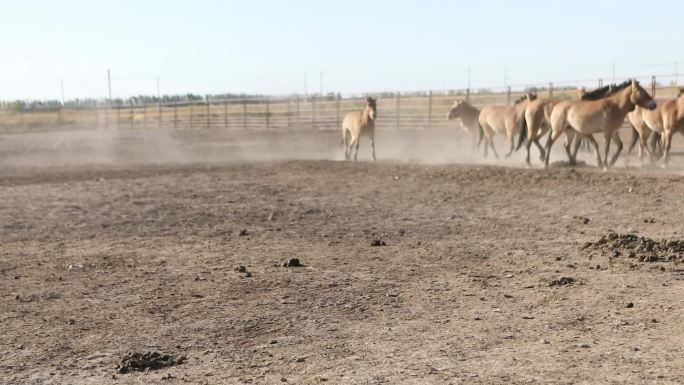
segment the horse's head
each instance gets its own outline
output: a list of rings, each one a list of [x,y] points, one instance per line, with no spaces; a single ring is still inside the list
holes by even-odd
[[[526,94],[525,95],[528,101],[533,101],[537,99],[537,93],[535,92],[526,92]]]
[[[653,111],[656,107],[656,102],[640,85],[636,80],[632,79],[631,84],[629,92],[630,92],[629,96],[630,100],[633,104]]]
[[[457,118],[460,117],[462,106],[463,108],[464,101],[461,99],[457,99],[454,103],[450,109],[448,114],[447,115],[448,120],[452,120]]]
[[[377,103],[376,105],[377,100],[371,97],[367,97],[366,100],[366,110],[369,110],[369,115],[370,119],[375,120],[377,116]]]

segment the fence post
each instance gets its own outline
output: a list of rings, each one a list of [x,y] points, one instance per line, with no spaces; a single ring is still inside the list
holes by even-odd
[[[117,130],[121,128],[120,126],[121,120],[121,109],[119,105],[116,110],[117,112],[117,120],[116,127],[117,125]]]
[[[553,84],[551,81],[549,84],[549,88],[548,92],[549,98],[552,98],[553,96]]]
[[[162,124],[162,108],[161,99],[159,99],[158,104],[158,128],[160,128],[161,130]]]
[[[296,104],[296,120],[298,127],[300,123],[300,107],[299,96],[296,96],[296,100],[295,98]]]
[[[470,88],[467,88],[466,91],[466,102],[470,103],[470,92],[471,94]]]
[[[223,102],[224,114],[224,128],[228,128],[228,114],[227,101],[224,100]]]
[[[654,98],[655,98],[656,94],[656,75],[652,76],[651,81],[652,92],[651,97]]]
[[[178,102],[174,102],[173,106],[174,112],[174,121],[173,125],[174,129],[177,129],[178,123],[178,116],[177,112],[178,106]]]
[[[291,123],[290,121],[291,115],[291,100],[289,96],[287,98],[287,127],[290,127]]]
[[[336,125],[339,126],[341,125],[340,116],[340,103],[341,95],[338,93],[336,93]]]
[[[270,111],[269,100],[267,96],[265,100],[266,108],[266,128],[267,130],[270,129]]]
[[[247,105],[245,100],[243,100],[243,129],[246,130],[247,128]]]
[[[431,129],[432,127],[432,113],[433,99],[433,95],[432,91],[428,91],[428,129]]]
[[[511,86],[507,86],[506,93],[506,101],[507,105],[510,105],[511,103]]]
[[[311,96],[312,110],[312,125],[315,130],[316,127],[316,115],[315,100],[315,96]]]
[[[189,122],[189,126],[191,130],[193,127],[193,105],[192,101],[190,101],[189,106],[190,111]]]
[[[206,124],[207,128],[210,128],[211,123],[210,116],[210,98],[207,94],[206,99]]]
[[[603,80],[604,79],[600,78],[598,80],[598,88],[601,88],[603,85]]]
[[[401,96],[400,92],[397,92],[396,95],[396,105],[395,109],[396,114],[395,119],[395,126],[397,130],[400,129],[400,100]]]

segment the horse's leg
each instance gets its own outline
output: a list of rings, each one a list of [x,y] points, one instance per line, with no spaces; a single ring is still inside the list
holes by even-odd
[[[544,125],[541,131],[537,133],[534,137],[533,141],[540,153],[539,161],[543,162],[545,158],[545,151],[543,147],[540,142],[540,140],[549,130],[550,132],[550,128],[545,125]]]
[[[571,150],[571,148],[573,141],[577,141],[580,137],[578,135],[576,139],[576,133],[574,129],[565,129],[565,139],[564,148],[568,157],[569,165],[573,166],[576,165],[576,160]]]
[[[611,159],[609,163],[610,166],[612,166],[616,163],[621,152],[623,148],[623,143],[620,138],[619,134],[617,130],[613,132],[613,139],[615,142],[617,146],[617,148],[616,152]]]
[[[354,151],[354,149],[358,140],[358,138],[350,134],[350,139],[348,147],[349,147],[348,156],[349,159],[348,160],[352,161],[352,155]]]
[[[348,149],[349,145],[348,146],[349,141],[349,137],[348,137],[346,129],[343,129],[343,142],[345,149],[345,161],[348,161],[349,159]]]
[[[674,130],[665,130],[664,137],[663,135],[665,142],[663,152],[662,160],[663,162],[663,166],[667,166],[669,163],[669,154],[671,146],[671,141],[674,134]]]
[[[601,156],[600,149],[598,144],[593,135],[589,135],[586,139],[594,146],[594,149],[597,157],[597,161],[598,167],[601,167],[603,163]]]
[[[497,160],[499,159],[499,156],[496,150],[494,143],[493,135],[492,134],[489,138],[489,144],[494,155]]]
[[[545,168],[549,168],[549,164],[551,149],[553,145],[560,135],[566,130],[566,126],[560,126],[560,128],[552,126],[552,130],[548,137],[545,147]]]
[[[609,166],[608,162],[609,156],[609,150],[612,137],[612,133],[604,132],[604,141],[605,139],[604,148],[604,157],[605,161],[604,168],[605,170]],[[601,165],[598,166],[601,167]]]
[[[509,158],[512,154],[514,150],[515,144],[514,145],[515,139],[513,134],[513,130],[507,130],[506,134],[507,138],[507,139],[510,143],[510,147],[509,152],[504,156],[507,158]]]
[[[372,158],[374,162],[376,161],[376,157],[374,143],[374,132],[371,132],[370,135],[370,142],[372,153]]]
[[[354,159],[355,163],[357,161],[358,151],[360,143],[361,135],[359,134],[355,139],[354,141],[355,145],[354,155]]]
[[[579,151],[582,146],[583,141],[584,139],[582,136],[578,135],[575,138],[573,151],[572,155],[574,160],[575,160],[575,164],[577,161],[577,156]]]

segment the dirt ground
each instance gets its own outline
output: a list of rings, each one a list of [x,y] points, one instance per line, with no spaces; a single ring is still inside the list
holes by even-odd
[[[359,164],[341,162],[340,134],[327,132],[282,134],[273,132],[149,131],[93,131],[0,136],[0,384],[275,384],[527,384],[684,384],[684,267],[675,261],[650,263],[582,247],[612,231],[669,240],[684,239],[682,164],[677,162],[667,170],[623,166],[604,172],[593,167],[524,170],[522,153],[507,161],[473,162],[469,138],[442,131],[383,131],[378,134],[378,164],[369,163],[368,142],[362,142]],[[154,350],[188,357],[182,364],[149,372],[117,373],[116,366],[126,354]],[[289,258],[299,258],[304,267],[282,267]],[[387,246],[371,247],[374,240],[384,241]],[[563,160],[559,145],[553,160]]]

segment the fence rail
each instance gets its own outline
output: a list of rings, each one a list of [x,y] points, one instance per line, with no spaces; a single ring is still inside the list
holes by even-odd
[[[364,96],[342,98],[340,95],[279,98],[214,100],[210,99],[201,102],[163,103],[129,106],[100,106],[96,108],[58,109],[49,111],[37,110],[0,110],[0,132],[17,132],[76,129],[144,129],[148,128],[193,129],[215,128],[253,130],[311,129],[320,130],[338,129],[345,114],[363,108]],[[461,97],[477,107],[495,104],[511,104],[515,99],[525,94],[523,90],[514,91],[509,87],[502,92],[472,92],[468,90],[435,92],[431,91],[406,94],[396,93],[379,95],[377,109],[378,116],[376,126],[380,129],[419,129],[444,128],[459,123],[447,122],[446,115],[453,101]],[[547,88],[537,89],[539,97],[551,97],[561,99],[577,99],[577,89],[555,88],[551,82]],[[676,86],[659,86],[654,76],[648,88],[658,99],[675,97],[680,89]]]

